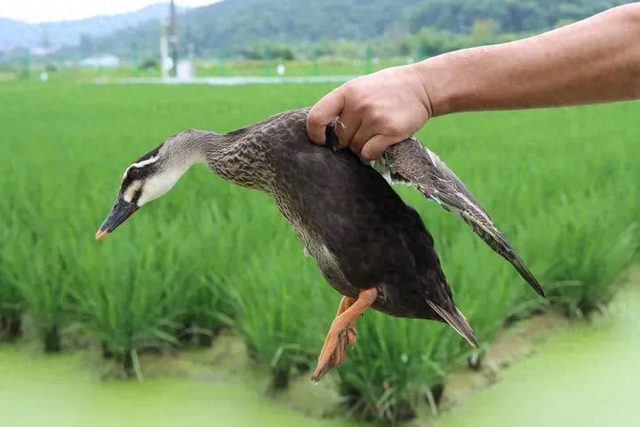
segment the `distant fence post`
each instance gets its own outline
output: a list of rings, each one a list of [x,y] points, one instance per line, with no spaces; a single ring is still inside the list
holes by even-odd
[[[172,47],[171,51],[172,67],[171,74],[173,77],[177,77],[178,69],[178,57],[177,40],[177,36],[173,35],[172,38]]]
[[[365,74],[368,74],[372,72],[372,50],[370,46],[368,45],[366,49],[366,54],[365,52],[366,57],[365,62]]]
[[[224,76],[226,75],[225,64],[225,54],[223,49],[220,49],[219,54],[218,72],[219,76]]]
[[[30,79],[31,71],[31,54],[29,50],[28,49],[24,59],[23,66],[23,71],[22,76],[24,80],[28,80]]]
[[[138,47],[137,43],[133,43],[133,58],[134,74],[135,76],[139,76],[140,72],[140,64],[138,52]]]
[[[318,58],[318,51],[315,47],[313,51],[312,62],[312,74],[315,75],[319,75]]]
[[[64,60],[62,57],[58,57],[57,61],[56,62],[57,66],[57,70],[60,76],[63,77],[64,77],[65,71]]]
[[[270,77],[271,72],[270,51],[268,47],[265,47],[263,53],[264,62],[265,70],[265,74]]]
[[[418,46],[418,59],[421,60],[426,59],[427,55],[426,52],[426,48],[424,44],[425,43],[420,42]]]

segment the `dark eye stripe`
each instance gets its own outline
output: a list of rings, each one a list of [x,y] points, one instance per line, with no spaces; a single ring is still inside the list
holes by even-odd
[[[142,194],[142,187],[140,187],[134,194],[132,201],[132,203],[137,204]]]
[[[143,162],[159,155],[159,152],[163,144],[161,144],[153,150],[147,153],[134,162],[129,168],[122,180],[121,185],[121,190],[123,193],[136,181],[144,181],[149,176],[157,171],[161,160],[158,160],[144,165],[140,167],[133,166],[134,165]],[[140,189],[135,195],[136,202],[140,195]]]
[[[151,163],[141,168],[137,168],[133,167],[128,171],[123,181],[122,186],[127,188],[133,181],[138,180],[143,180],[154,173],[157,169],[159,163]]]

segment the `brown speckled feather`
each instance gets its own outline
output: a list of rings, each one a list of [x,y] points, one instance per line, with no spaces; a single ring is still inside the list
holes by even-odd
[[[521,275],[539,295],[544,296],[544,291],[537,280],[507,240],[494,224],[490,216],[457,176],[440,159],[437,155],[424,146],[415,138],[411,138],[388,148],[376,166],[382,174],[388,171],[392,182],[403,183],[415,186],[425,197],[438,203],[446,210],[456,212],[488,246],[511,263]]]

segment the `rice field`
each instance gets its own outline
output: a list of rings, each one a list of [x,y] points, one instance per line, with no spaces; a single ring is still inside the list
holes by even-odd
[[[61,334],[84,334],[104,357],[116,360],[124,377],[145,378],[140,352],[215,344],[215,336],[223,329],[244,339],[256,364],[267,366],[272,372],[274,388],[283,388],[294,375],[309,375],[341,297],[323,280],[313,260],[305,257],[301,244],[266,194],[233,186],[200,167],[193,167],[168,195],[148,205],[111,236],[98,244],[93,234],[112,205],[124,168],[171,134],[190,127],[226,132],[284,110],[309,105],[333,87],[328,85],[212,87],[202,86],[71,85],[61,84],[0,84],[0,150],[0,329],[5,338],[17,339],[24,318],[35,325],[44,352],[74,351],[62,345]],[[640,130],[635,122],[640,104],[624,104],[535,111],[464,114],[433,120],[417,135],[461,177],[493,217],[547,291],[548,301],[540,300],[512,268],[471,233],[466,224],[407,187],[396,190],[419,211],[433,235],[457,303],[475,329],[481,345],[486,347],[505,322],[555,307],[570,315],[586,314],[607,304],[615,290],[614,280],[638,259],[640,184]],[[329,375],[336,377],[350,414],[361,419],[397,420],[410,418],[419,402],[436,402],[449,368],[469,355],[471,348],[450,327],[430,322],[392,318],[369,311],[358,322],[360,338],[344,364]]]
[[[308,59],[286,60],[275,59],[270,61],[258,60],[238,59],[194,60],[194,74],[195,78],[216,77],[279,77],[277,66],[284,65],[283,77],[338,76],[346,76],[363,74],[393,66],[402,65],[415,59],[406,57],[374,58],[356,57],[320,57],[315,61]],[[159,78],[162,72],[158,69],[143,69],[130,62],[124,63],[115,68],[87,67],[82,67],[72,64],[57,62],[57,69],[47,71],[49,81],[57,83],[61,82],[90,83],[97,80],[104,81],[114,81],[125,78]],[[14,66],[0,69],[0,82],[18,81],[25,78],[23,66]],[[30,67],[28,77],[31,81],[38,81],[40,73],[46,70],[45,64],[41,62],[34,62]]]

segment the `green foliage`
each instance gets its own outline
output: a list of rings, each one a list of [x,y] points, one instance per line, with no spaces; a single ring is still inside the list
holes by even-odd
[[[446,366],[454,361],[450,358],[459,356],[470,349],[454,335],[448,334],[444,326],[425,325],[422,321],[390,318],[379,313],[368,313],[358,324],[359,337],[353,350],[347,357],[346,363],[338,370],[341,393],[345,395],[350,412],[358,418],[396,422],[412,418],[417,405],[424,401],[430,402],[435,405],[446,375]]]
[[[138,66],[141,70],[158,70],[160,67],[159,61],[155,59],[146,59],[142,61],[141,61]]]
[[[227,132],[281,111],[310,104],[333,86],[317,85],[216,87],[190,86],[73,86],[51,83],[0,86],[2,146],[7,161],[0,162],[0,314],[23,313],[33,318],[44,343],[52,344],[65,326],[76,323],[121,364],[126,375],[144,378],[137,353],[153,349],[174,348],[193,341],[208,345],[222,328],[231,328],[244,338],[256,363],[271,367],[274,388],[285,387],[292,375],[310,374],[341,297],[323,280],[313,260],[304,257],[302,246],[267,195],[223,182],[203,167],[193,167],[168,195],[146,206],[105,241],[95,242],[92,236],[112,205],[123,171],[130,163],[172,133],[191,127]],[[628,103],[607,106],[444,117],[431,122],[417,135],[457,172],[487,209],[548,292],[550,303],[569,313],[587,313],[607,303],[613,291],[612,282],[637,257],[640,238],[636,215],[639,193],[637,104]],[[467,355],[471,347],[448,326],[432,322],[391,318],[368,310],[355,324],[360,334],[344,365],[333,372],[353,414],[363,418],[395,421],[410,418],[419,402],[436,403],[450,365]],[[433,236],[456,302],[486,347],[507,318],[523,316],[550,304],[538,298],[511,266],[485,246],[462,221],[406,186],[396,190],[420,212]]]
[[[63,249],[65,235],[72,229],[72,224],[61,222],[58,227],[47,231],[47,223],[58,223],[61,219],[54,214],[63,201],[52,199],[45,188],[44,182],[37,178],[28,183],[29,175],[22,175],[10,180],[10,186],[14,191],[4,192],[4,199],[2,203],[5,233],[1,249],[3,290],[2,297],[7,299],[0,302],[13,316],[18,315],[23,307],[38,314],[33,317],[37,331],[42,340],[44,350],[48,352],[57,352],[61,350],[60,329],[64,321],[64,314],[72,272],[68,270],[69,261]],[[48,256],[34,257],[33,253],[48,254]],[[34,199],[25,198],[26,193]],[[43,237],[48,233],[48,238]]]
[[[499,25],[494,18],[490,18],[475,19],[471,32],[471,36],[476,42],[483,43],[487,43],[494,40],[499,28]]]
[[[221,2],[186,12],[180,16],[179,36],[183,55],[187,53],[188,46],[193,45],[198,57],[216,58],[220,49],[233,56],[244,56],[250,58],[262,58],[262,51],[250,47],[257,42],[278,44],[282,58],[311,57],[314,49],[313,44],[320,43],[319,51],[341,52],[341,48],[327,49],[327,41],[349,40],[361,44],[371,42],[393,46],[393,54],[411,55],[409,37],[397,37],[397,33],[416,34],[426,27],[442,32],[456,46],[466,46],[464,38],[472,34],[474,43],[493,43],[503,39],[502,34],[527,34],[554,28],[558,23],[582,19],[606,9],[626,2],[619,0],[567,0],[559,2],[554,0],[405,0],[400,3],[394,0],[349,1],[337,0],[311,1],[285,0],[235,0]],[[130,58],[155,55],[161,27],[156,19],[146,23],[121,30],[102,38],[83,36],[79,46],[65,49],[63,55],[73,57],[107,52]],[[432,54],[441,53],[447,50],[434,50]]]
[[[505,32],[524,32],[537,31],[553,27],[559,21],[565,19],[579,20],[609,8],[629,2],[617,0],[568,0],[564,1],[548,0],[528,0],[524,1],[516,0],[430,0],[418,2],[406,8],[405,12],[409,29],[414,32],[425,26],[431,26],[459,33],[469,33],[479,20],[483,20],[489,18],[495,21],[500,29]]]
[[[12,340],[18,337],[21,332],[21,318],[23,305],[18,290],[12,285],[9,270],[8,262],[5,256],[0,256],[0,339],[5,339]],[[0,254],[11,251],[13,244],[18,242],[17,235],[17,227],[13,227],[11,223],[11,219],[5,217],[4,224],[0,225]],[[0,204],[6,204],[8,199],[2,199]],[[3,212],[8,212],[7,208],[0,210]]]
[[[283,44],[263,42],[254,44],[248,49],[243,50],[242,55],[248,59],[264,59],[269,58],[274,59],[291,60],[296,59],[292,47]]]

